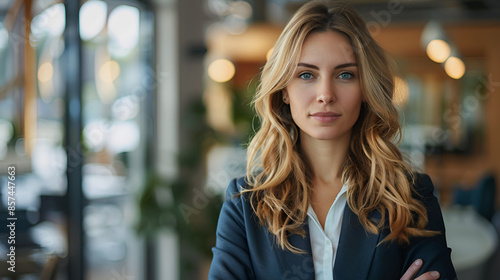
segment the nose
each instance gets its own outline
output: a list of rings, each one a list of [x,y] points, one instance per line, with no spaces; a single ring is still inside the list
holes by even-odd
[[[318,91],[317,100],[317,102],[321,103],[328,104],[335,102],[336,99],[334,85],[332,81],[328,80],[324,80],[321,84],[320,82],[320,87]]]

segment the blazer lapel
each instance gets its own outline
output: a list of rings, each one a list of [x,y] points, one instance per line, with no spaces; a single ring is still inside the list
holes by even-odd
[[[282,250],[275,241],[275,236],[267,231],[267,234],[278,264],[281,276],[281,279],[315,279],[313,258],[312,257],[312,252],[309,233],[309,227],[306,221],[303,226],[306,232],[306,236],[302,237],[296,234],[289,236],[289,243],[293,246],[306,252],[302,254],[296,254],[287,250]]]
[[[360,223],[357,216],[349,207],[347,203],[344,212],[341,231],[333,274],[335,279],[340,279],[344,280],[351,279],[355,280],[364,279],[368,279],[368,274],[375,250],[380,238],[380,234],[376,235],[365,231],[363,227]],[[378,211],[374,211],[369,217],[371,219],[375,219],[379,220],[382,217]]]

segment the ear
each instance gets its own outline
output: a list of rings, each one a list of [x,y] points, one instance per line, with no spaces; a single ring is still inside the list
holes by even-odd
[[[282,99],[284,103],[289,105],[290,103],[289,97],[288,93],[287,88],[284,88],[282,91]]]

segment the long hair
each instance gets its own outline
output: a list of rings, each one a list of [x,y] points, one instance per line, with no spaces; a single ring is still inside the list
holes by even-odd
[[[291,80],[300,58],[302,44],[307,36],[313,32],[336,31],[346,35],[351,44],[344,49],[354,53],[359,71],[361,89],[364,99],[359,117],[352,130],[351,140],[347,158],[342,173],[342,183],[348,182],[347,198],[349,207],[358,215],[360,222],[367,231],[377,233],[386,226],[390,226],[390,233],[383,241],[394,240],[405,243],[413,236],[429,236],[435,233],[424,229],[427,223],[426,209],[418,200],[412,197],[414,177],[411,167],[405,163],[399,149],[391,142],[401,138],[398,113],[392,101],[394,90],[394,74],[391,63],[385,52],[372,38],[363,20],[351,6],[345,3],[332,3],[321,1],[313,1],[302,6],[294,15],[286,26],[275,44],[274,50],[262,71],[258,88],[253,103],[261,125],[249,144],[247,151],[247,180],[250,187],[241,193],[248,193],[254,211],[260,222],[274,235],[281,248],[297,253],[302,252],[290,244],[287,237],[291,234],[306,235],[302,226],[306,218],[312,191],[311,169],[300,147],[299,129],[292,119],[289,106],[282,101],[282,91]],[[382,215],[379,221],[370,220],[368,215],[377,209]]]

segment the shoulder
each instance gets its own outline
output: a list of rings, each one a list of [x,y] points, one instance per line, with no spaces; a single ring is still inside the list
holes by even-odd
[[[413,179],[410,175],[410,182],[413,182],[413,188],[416,193],[420,196],[427,197],[432,196],[434,193],[434,187],[431,179],[430,176],[424,173],[419,173],[415,172],[417,173],[413,173]]]
[[[248,181],[246,177],[241,177],[237,178],[233,178],[230,182],[226,190],[226,200],[231,200],[239,195],[243,190],[251,188],[249,187]],[[245,195],[240,195],[243,196],[247,196]]]
[[[226,196],[219,217],[219,223],[218,227],[223,231],[236,228],[245,232],[253,232],[251,235],[255,234],[261,226],[256,216],[253,208],[251,202],[250,192],[242,192],[250,187],[247,180],[244,176],[240,178],[234,178],[230,181],[226,191]]]
[[[237,177],[239,178],[234,178],[230,181],[225,193],[225,204],[229,207],[233,208],[237,211],[240,212],[240,216],[245,217],[253,212],[253,208],[251,207],[250,196],[250,192],[244,192],[244,190],[251,188],[246,177]]]

